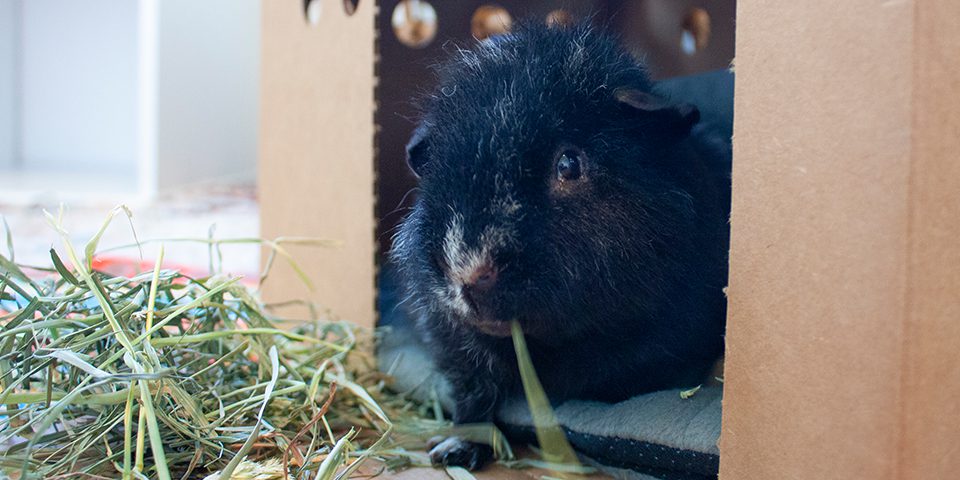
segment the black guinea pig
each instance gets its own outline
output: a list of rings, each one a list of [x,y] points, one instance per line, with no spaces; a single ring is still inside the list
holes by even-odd
[[[573,398],[615,402],[645,392],[700,383],[722,352],[725,318],[729,196],[729,152],[700,132],[698,108],[660,97],[644,66],[624,50],[614,37],[586,23],[561,28],[530,24],[456,52],[438,71],[438,86],[421,100],[422,118],[407,148],[409,165],[419,177],[419,198],[395,235],[391,258],[400,273],[417,326],[452,388],[455,423],[491,422],[502,398],[522,393],[509,327],[514,319],[520,323],[543,387],[553,402]],[[491,448],[452,437],[433,447],[430,453],[433,463],[478,468],[491,458]]]

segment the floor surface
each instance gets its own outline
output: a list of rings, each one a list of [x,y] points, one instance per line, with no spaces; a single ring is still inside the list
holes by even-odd
[[[204,274],[210,270],[210,250],[207,243],[182,240],[187,239],[204,240],[209,239],[253,238],[259,235],[259,212],[253,185],[229,185],[215,184],[195,186],[161,194],[157,199],[128,205],[133,213],[132,221],[137,237],[142,243],[142,256],[136,247],[109,251],[110,247],[135,244],[130,225],[124,215],[118,215],[106,230],[100,243],[101,260],[110,265],[129,265],[132,269],[142,264],[152,268],[161,243],[164,247],[165,265],[196,274]],[[63,242],[45,219],[44,209],[56,215],[60,207],[57,202],[5,203],[0,195],[0,214],[10,227],[16,262],[27,265],[50,266],[49,250],[52,245],[63,257]],[[78,251],[96,233],[109,213],[116,205],[93,197],[64,205],[63,221]],[[260,263],[260,248],[255,244],[222,245],[222,271],[243,276],[252,282],[256,279]],[[6,242],[0,234],[0,254],[9,255]]]

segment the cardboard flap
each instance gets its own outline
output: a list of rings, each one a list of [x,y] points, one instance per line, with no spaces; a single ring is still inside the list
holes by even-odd
[[[769,2],[742,0],[738,4],[731,256],[723,428],[721,439],[721,477],[731,479],[807,478],[955,478],[960,468],[960,358],[955,353],[960,340],[960,173],[957,160],[960,101],[960,2],[945,0],[903,2],[845,1]]]
[[[308,23],[302,2],[262,2],[261,105],[259,191],[262,212],[261,231],[265,238],[300,236],[330,238],[341,244],[335,248],[288,246],[289,251],[315,285],[312,293],[283,259],[277,259],[275,269],[264,287],[263,296],[269,302],[309,298],[343,318],[368,326],[374,323],[374,179],[374,89],[375,81],[374,20],[376,4],[371,0],[361,0],[352,16],[346,13],[340,1],[323,1],[317,24]]]

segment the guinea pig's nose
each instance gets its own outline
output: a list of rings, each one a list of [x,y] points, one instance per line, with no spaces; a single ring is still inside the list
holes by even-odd
[[[493,288],[496,283],[498,271],[495,266],[488,262],[483,264],[478,267],[469,275],[464,283],[464,288],[474,292],[483,292],[488,291]]]
[[[468,304],[475,310],[481,308],[486,302],[486,296],[494,287],[496,283],[498,271],[493,265],[487,264],[483,264],[475,270],[467,277],[462,285],[461,291]]]

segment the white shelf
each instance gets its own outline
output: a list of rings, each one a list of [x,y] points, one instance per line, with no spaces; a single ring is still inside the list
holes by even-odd
[[[250,180],[255,177],[259,80],[259,2],[255,0],[139,0],[119,2],[112,0],[0,0],[0,203],[47,203],[59,201],[113,201],[136,202],[172,188],[224,178]]]
[[[128,172],[97,172],[56,169],[48,170],[28,170],[14,169],[4,173],[0,179],[0,204],[54,206],[61,202],[72,204],[116,204],[120,203],[139,204],[148,199],[148,195],[142,193],[138,187],[136,173],[132,170]]]

